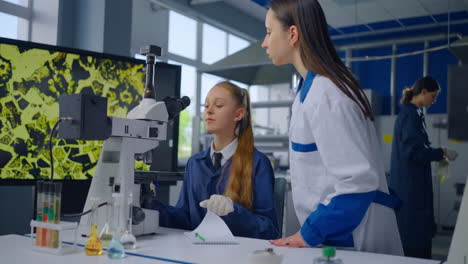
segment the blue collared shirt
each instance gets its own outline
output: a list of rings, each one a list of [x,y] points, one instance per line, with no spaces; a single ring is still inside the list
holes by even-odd
[[[156,200],[153,204],[153,208],[160,211],[160,226],[190,230],[195,229],[202,221],[206,213],[206,209],[199,206],[199,203],[204,200],[209,199],[212,194],[223,194],[229,179],[230,167],[230,161],[224,166],[215,171],[210,156],[210,149],[193,155],[189,160],[186,167],[183,185],[176,206],[168,206]],[[271,239],[279,237],[278,225],[274,203],[274,174],[269,159],[262,153],[255,149],[253,157],[254,160],[253,165],[252,180],[253,188],[253,200],[252,209],[248,209],[234,202],[234,212],[222,217],[234,235],[238,236],[265,239]]]

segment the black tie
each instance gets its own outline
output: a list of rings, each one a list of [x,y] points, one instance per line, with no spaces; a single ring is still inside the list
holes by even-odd
[[[422,109],[420,107],[418,110],[418,113],[422,121],[423,127],[427,132],[427,129],[425,121],[425,117]]]
[[[221,161],[223,156],[222,153],[216,152],[212,155],[214,155],[214,169],[217,170],[221,167]]]

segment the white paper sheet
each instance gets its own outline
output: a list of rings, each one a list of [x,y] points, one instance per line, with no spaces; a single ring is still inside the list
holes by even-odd
[[[224,221],[224,220],[212,212],[208,210],[204,218],[200,224],[196,229],[191,232],[184,232],[185,236],[194,244],[238,244],[237,240],[233,235],[229,228]]]

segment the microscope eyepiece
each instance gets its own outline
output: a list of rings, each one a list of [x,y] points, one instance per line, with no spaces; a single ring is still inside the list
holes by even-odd
[[[167,110],[169,116],[169,120],[173,119],[174,118],[182,111],[188,106],[189,106],[191,102],[189,97],[185,96],[181,97],[182,98],[177,99],[173,97],[166,97],[166,98],[162,100],[165,102]]]

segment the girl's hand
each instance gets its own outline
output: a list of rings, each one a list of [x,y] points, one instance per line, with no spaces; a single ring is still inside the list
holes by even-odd
[[[209,199],[202,201],[199,205],[204,208],[206,208],[219,216],[224,216],[234,211],[234,207],[233,202],[230,198],[222,195],[211,195]]]

